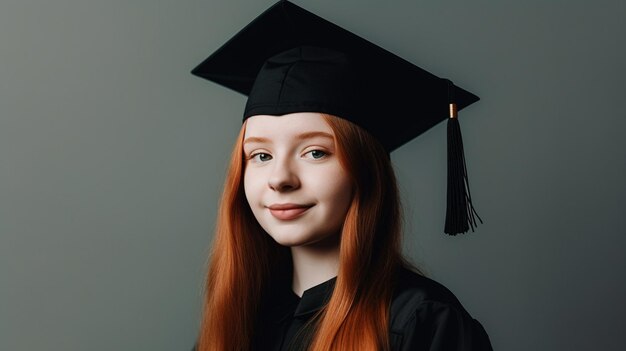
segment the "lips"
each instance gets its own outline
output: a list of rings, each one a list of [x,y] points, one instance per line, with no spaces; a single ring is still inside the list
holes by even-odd
[[[289,204],[275,204],[267,207],[272,215],[276,218],[280,220],[291,220],[299,217],[305,213],[309,208],[313,207],[313,205]]]

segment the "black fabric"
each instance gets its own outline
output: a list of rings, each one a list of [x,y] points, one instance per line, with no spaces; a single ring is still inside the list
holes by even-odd
[[[350,32],[288,1],[278,2],[255,19],[200,64],[191,73],[249,96],[248,104],[244,112],[244,119],[254,114],[281,115],[294,112],[319,112],[332,114],[349,120],[372,133],[390,152],[426,131],[449,116],[449,82]],[[452,84],[456,103],[459,110],[479,100],[477,96]]]
[[[390,308],[390,329],[391,351],[488,351],[492,350],[489,338],[481,324],[470,316],[455,296],[447,288],[433,280],[403,268],[400,272],[394,288],[394,293]],[[316,313],[325,306],[332,293],[336,277],[305,291],[301,299],[288,287],[274,292],[264,308],[256,330],[254,350],[282,351],[293,350],[305,350],[310,340],[307,336],[312,329],[310,324]]]
[[[261,315],[259,326],[257,330],[255,349],[264,350],[286,350],[293,351],[306,350],[307,340],[309,341],[315,322],[314,318],[316,313],[322,309],[332,293],[336,279],[335,277],[303,292],[302,297],[298,297],[288,286],[274,293],[267,305],[262,307],[263,311]]]
[[[325,113],[341,117],[362,125],[361,117],[368,112],[361,108],[361,102],[365,100],[360,94],[362,84],[348,56],[340,52],[324,48],[305,46],[300,46],[269,58],[263,66],[256,79],[249,96],[244,112],[244,119],[256,115],[282,115],[297,112],[314,112]]]

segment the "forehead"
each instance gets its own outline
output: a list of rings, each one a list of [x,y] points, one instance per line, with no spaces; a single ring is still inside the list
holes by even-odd
[[[244,138],[253,137],[264,137],[268,138],[279,137],[286,137],[308,132],[323,132],[334,135],[332,128],[326,122],[322,114],[310,112],[300,112],[280,116],[258,115],[249,117],[246,122],[246,128]]]

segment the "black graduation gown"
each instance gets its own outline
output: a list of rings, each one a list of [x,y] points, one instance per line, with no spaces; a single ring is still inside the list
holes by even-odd
[[[488,335],[480,323],[471,317],[458,300],[447,288],[433,280],[422,276],[402,267],[397,279],[390,310],[390,338],[392,351],[449,351],[488,351],[492,350]],[[287,346],[293,341],[296,350],[305,348],[307,342],[302,342],[298,333],[317,311],[325,305],[332,293],[336,277],[304,291],[301,299],[289,287],[273,293],[270,302],[271,306],[264,306],[255,337],[253,350],[283,351],[291,349]]]

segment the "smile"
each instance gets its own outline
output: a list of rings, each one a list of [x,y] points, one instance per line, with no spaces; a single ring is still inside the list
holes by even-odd
[[[276,218],[280,220],[292,220],[297,218],[304,214],[307,210],[314,206],[312,205],[279,205],[273,206],[268,207],[271,214]]]

